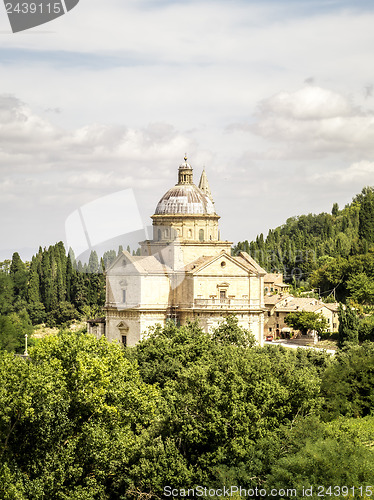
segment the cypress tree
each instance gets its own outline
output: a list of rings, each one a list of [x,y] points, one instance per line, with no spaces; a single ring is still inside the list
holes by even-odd
[[[28,303],[40,303],[40,281],[38,271],[38,264],[37,257],[33,256],[32,259],[29,274],[29,278],[27,292],[27,297]]]
[[[367,190],[362,200],[360,205],[359,216],[359,226],[358,230],[360,238],[366,240],[370,243],[374,243],[374,195],[371,190]]]
[[[332,212],[332,215],[336,217],[338,215],[339,211],[339,207],[338,203],[334,203],[332,209],[331,214]]]
[[[14,285],[10,275],[4,272],[0,272],[0,315],[9,313],[13,311],[14,293]]]
[[[91,251],[90,258],[89,256],[89,261],[87,269],[87,272],[91,274],[97,274],[99,270],[99,261],[98,256],[96,251]]]
[[[339,318],[338,341],[338,347],[341,348],[348,344],[358,344],[358,334],[359,320],[355,310],[348,304],[344,309],[341,303],[339,306]]]
[[[73,274],[74,272],[71,258],[69,253],[67,257],[66,264],[66,300],[69,302],[73,301],[72,300],[72,292],[73,278]]]
[[[15,252],[12,257],[12,261],[10,267],[10,273],[9,273],[14,285],[14,294],[22,298],[26,298],[27,292],[27,280],[28,278],[27,273],[26,266],[21,259],[18,253],[19,252]]]
[[[61,262],[61,258],[59,254],[57,254],[56,259],[56,286],[57,296],[58,302],[62,302],[65,301],[66,297],[66,280],[65,267],[63,262]]]
[[[103,270],[109,269],[108,268],[116,258],[117,256],[115,250],[109,250],[111,251],[106,251],[103,256]]]

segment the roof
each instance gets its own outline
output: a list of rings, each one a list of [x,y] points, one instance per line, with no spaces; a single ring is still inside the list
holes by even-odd
[[[195,271],[206,263],[214,259],[213,258],[212,256],[202,256],[190,263],[185,266],[184,269],[187,272],[191,271]]]
[[[171,268],[164,264],[159,261],[155,256],[151,255],[152,256],[132,256],[132,262],[136,268],[140,271],[144,271],[150,273],[158,273],[171,272]]]
[[[236,259],[243,262],[248,266],[248,265],[254,270],[258,273],[262,275],[266,275],[266,271],[246,252],[240,252]]]
[[[278,295],[266,296],[264,300],[266,306],[274,306],[277,311],[289,312],[294,311],[300,311],[315,312],[324,307],[332,311],[337,310],[337,304],[327,304],[315,298],[295,297],[291,295],[283,296]]]
[[[260,266],[255,267],[253,264],[241,256],[232,256],[223,250],[221,252],[215,255],[211,256],[204,256],[200,257],[194,261],[185,266],[184,270],[194,273],[202,268],[206,265],[217,260],[222,258],[223,256],[234,263],[243,268],[248,272],[258,274],[258,268],[264,272]]]
[[[128,274],[129,272],[127,265],[132,265],[135,272],[140,274],[149,273],[153,273],[170,274],[173,270],[165,264],[161,263],[155,256],[134,256],[125,250],[123,250],[116,259],[111,265],[107,271],[107,275],[118,275],[122,273],[125,269],[124,265],[122,261],[125,256],[126,262],[126,270],[125,274]]]
[[[265,295],[264,300],[265,304],[266,304],[270,305],[275,304],[283,299],[285,299],[284,298],[283,294],[281,297],[279,294],[275,294],[273,295]]]
[[[278,283],[283,283],[283,274],[281,273],[266,273],[264,280],[266,282]]]
[[[165,193],[158,203],[155,211],[155,215],[191,214],[214,215],[215,211],[214,206],[210,198],[194,184],[177,184]]]

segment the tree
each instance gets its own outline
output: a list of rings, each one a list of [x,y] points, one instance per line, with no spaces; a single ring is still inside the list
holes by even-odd
[[[364,318],[360,321],[358,331],[359,342],[369,341],[374,342],[374,316],[372,315]]]
[[[332,209],[331,214],[332,212],[332,215],[336,217],[337,215],[338,217],[339,211],[339,207],[338,203],[334,203]]]
[[[127,491],[150,491],[149,484],[173,484],[173,479],[179,475],[186,481],[184,461],[175,447],[164,444],[155,434],[163,407],[163,402],[157,389],[147,385],[142,381],[135,365],[124,358],[122,348],[103,339],[98,340],[89,335],[68,333],[49,337],[30,350],[30,359],[26,361],[4,353],[0,355],[0,496],[5,499],[36,500],[44,497],[58,500],[131,498]]]
[[[22,261],[18,253],[16,251],[13,255],[12,260],[10,267],[10,276],[13,282],[14,288],[14,294],[22,298],[26,298],[27,288],[27,274],[26,265]]]
[[[9,352],[23,352],[25,347],[25,335],[31,336],[32,330],[31,322],[25,309],[17,313],[14,312],[0,317],[0,350],[3,349]]]
[[[295,352],[284,349],[266,349],[255,347],[242,347],[242,334],[238,337],[237,322],[229,320],[226,324],[221,325],[212,336],[202,332],[197,323],[191,323],[178,329],[171,321],[163,328],[159,327],[127,354],[130,358],[135,354],[143,379],[149,383],[157,383],[165,400],[165,412],[160,431],[163,438],[174,443],[192,472],[192,483],[218,486],[229,480],[232,484],[253,485],[258,484],[258,476],[264,473],[268,464],[265,448],[272,442],[276,428],[282,423],[290,421],[298,414],[315,411],[319,405],[319,377],[317,367],[305,357],[300,361]],[[239,337],[240,345],[235,345]]]
[[[27,292],[27,297],[28,303],[40,303],[40,281],[38,271],[38,263],[36,257],[33,257],[31,263],[30,267],[28,283]]]
[[[362,346],[354,345],[350,349],[341,351],[335,356],[333,361],[323,375],[321,386],[321,392],[324,399],[324,407],[323,416],[325,420],[332,420],[340,416],[355,417],[353,418],[363,417],[370,415],[374,406],[374,345],[370,342],[366,342]]]
[[[99,261],[98,256],[96,251],[91,251],[89,259],[88,268],[88,273],[93,274],[97,274],[99,271]]]
[[[327,319],[320,313],[311,312],[305,311],[296,311],[288,314],[285,319],[286,324],[294,329],[299,330],[305,335],[309,330],[314,330],[320,334],[325,331],[328,326]]]
[[[365,273],[360,273],[353,276],[347,281],[346,286],[351,298],[355,301],[362,304],[374,304],[374,283],[372,279],[368,277]]]
[[[338,312],[339,318],[338,341],[338,347],[341,348],[345,347],[347,345],[358,344],[358,332],[359,322],[357,314],[354,308],[351,307],[349,303],[345,307],[340,303]]]
[[[14,298],[14,285],[11,276],[1,270],[0,275],[0,314],[5,314],[5,315],[14,310],[13,306]]]
[[[65,323],[71,323],[74,319],[78,319],[79,314],[74,305],[67,301],[63,301],[58,303],[57,307],[47,315],[47,325],[52,327],[57,325],[61,325]]]
[[[255,345],[255,339],[251,333],[238,325],[238,320],[236,316],[230,315],[213,331],[212,336],[212,340],[219,343],[226,345],[234,345],[244,347],[250,347]]]
[[[374,241],[374,195],[372,190],[368,189],[364,194],[363,198],[360,205],[359,216],[359,227],[358,231],[359,233],[359,237],[366,240],[372,244]]]
[[[33,325],[37,325],[45,322],[46,318],[46,314],[44,305],[40,302],[32,302],[27,305],[27,311],[29,315],[31,321]]]
[[[297,496],[304,496],[303,491],[309,491],[308,497],[316,500],[323,491],[328,496],[331,491],[341,498],[357,498],[352,493],[353,489],[362,488],[360,497],[370,499],[370,488],[366,491],[366,486],[371,486],[374,475],[374,452],[370,444],[374,438],[374,418],[356,419],[342,418],[330,424],[323,423],[316,416],[299,419],[291,428],[284,427],[279,430],[278,440],[274,440],[274,446],[278,451],[274,450],[274,461],[271,465],[271,471],[266,480],[264,488],[284,489],[297,490]]]
[[[116,259],[117,255],[114,249],[109,251],[106,251],[103,256],[104,265],[103,268],[104,271],[108,269],[112,263]]]
[[[212,345],[210,336],[201,329],[197,323],[190,323],[179,328],[172,321],[168,321],[164,327],[158,325],[150,330],[150,335],[144,338],[141,342],[137,344],[132,353],[139,365],[140,372],[144,381],[153,384],[157,383],[162,387],[169,379],[173,379],[178,376],[184,367],[203,357],[209,356]]]
[[[72,294],[73,278],[74,272],[73,265],[71,257],[69,252],[67,257],[66,264],[66,299],[69,303],[72,299]]]

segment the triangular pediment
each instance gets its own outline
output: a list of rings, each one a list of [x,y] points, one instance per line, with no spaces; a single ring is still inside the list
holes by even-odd
[[[255,276],[256,272],[241,259],[240,260],[223,251],[215,256],[206,259],[194,268],[191,265],[190,272],[194,275],[205,274],[224,275],[229,275],[233,274],[246,276],[250,275]]]
[[[127,332],[129,329],[129,327],[126,322],[122,321],[118,324],[117,323],[117,328],[124,331],[126,330]]]

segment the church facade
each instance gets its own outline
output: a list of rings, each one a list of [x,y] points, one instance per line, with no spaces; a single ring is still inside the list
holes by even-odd
[[[108,340],[117,340],[127,345],[135,345],[144,336],[149,334],[149,328],[159,324],[164,325],[169,319],[182,326],[189,320],[197,320],[205,331],[211,331],[228,315],[236,315],[241,326],[250,330],[259,344],[263,345],[264,331],[264,277],[266,273],[245,251],[235,257],[231,255],[231,242],[221,240],[218,224],[219,217],[216,213],[205,171],[201,175],[199,186],[193,184],[193,170],[186,158],[178,168],[178,183],[167,191],[160,200],[152,217],[153,225],[153,239],[141,242],[141,256],[133,256],[127,251],[122,252],[106,272],[106,305],[105,334]]]

